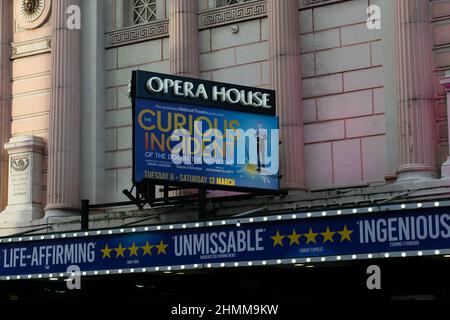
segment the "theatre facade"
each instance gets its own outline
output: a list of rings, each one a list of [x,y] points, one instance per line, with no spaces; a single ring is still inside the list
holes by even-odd
[[[315,267],[319,276],[372,263],[391,263],[388,267],[396,271],[398,261],[423,268],[436,264],[444,270],[450,254],[450,162],[448,113],[450,109],[450,0],[97,0],[0,0],[0,280],[36,280],[67,276],[69,266],[78,266],[84,276],[141,279],[149,275],[202,273],[214,278],[216,270],[241,268],[264,279],[264,267],[303,277]],[[203,177],[187,172],[163,170],[162,156],[151,164],[149,146],[166,150],[165,128],[158,126],[158,135],[149,135],[155,122],[193,129],[192,112],[207,118],[204,112],[216,116],[209,122],[232,128],[232,120],[279,129],[279,172],[261,178],[260,168],[244,174]],[[450,297],[450,281],[444,282],[441,288]],[[167,113],[177,107],[180,115]]]

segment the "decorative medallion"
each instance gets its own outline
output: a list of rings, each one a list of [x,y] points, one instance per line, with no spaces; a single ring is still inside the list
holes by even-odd
[[[16,172],[20,172],[24,171],[28,168],[30,164],[30,160],[27,158],[21,158],[19,159],[12,159],[11,164],[11,169]]]
[[[20,1],[20,13],[24,18],[26,21],[30,22],[34,21],[42,14],[44,6],[44,1],[40,0],[22,0],[24,1]]]
[[[36,28],[40,26],[46,22],[50,14],[51,0],[16,0],[15,9],[15,16],[18,24],[21,28],[28,29],[32,29]]]

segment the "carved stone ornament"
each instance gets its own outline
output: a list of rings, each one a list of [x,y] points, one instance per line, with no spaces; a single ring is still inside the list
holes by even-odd
[[[11,167],[12,171],[19,172],[25,171],[29,166],[30,162],[31,161],[27,158],[22,158],[18,159],[11,159]]]
[[[15,0],[15,16],[17,23],[21,28],[28,29],[32,29],[37,28],[44,24],[48,19],[50,15],[51,4],[51,0]]]

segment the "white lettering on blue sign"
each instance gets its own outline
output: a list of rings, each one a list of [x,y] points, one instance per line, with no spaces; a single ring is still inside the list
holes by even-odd
[[[216,232],[196,234],[191,234],[174,236],[174,251],[176,256],[186,256],[207,255],[226,254],[248,252],[263,251],[264,249],[263,244],[262,246],[263,239],[261,235],[264,231],[264,229],[256,229],[255,231],[249,230],[243,230],[224,232]]]
[[[229,104],[239,104],[243,106],[247,106],[256,108],[271,109],[270,101],[270,94],[257,91],[253,91],[239,90],[235,88],[228,89],[221,87],[213,86],[212,89],[211,97],[209,97],[205,86],[201,83],[196,86],[191,82],[178,80],[164,79],[154,76],[149,79],[146,84],[146,88],[149,93],[154,94],[158,93],[167,94],[171,93],[174,97],[182,97],[186,98],[207,100],[211,98],[211,101],[217,102],[218,101],[225,102]]]
[[[29,249],[25,248],[15,248],[3,249],[2,255],[3,267],[4,269],[22,267],[38,267],[54,265],[79,264],[86,263],[92,263],[95,259],[95,243],[90,242],[88,243],[83,243],[59,245],[37,246]]]
[[[411,241],[442,238],[445,239],[450,239],[450,214],[444,214],[442,215],[425,215],[405,217],[397,217],[382,219],[363,220],[359,222],[360,234],[360,244],[373,243],[380,243],[402,241]]]

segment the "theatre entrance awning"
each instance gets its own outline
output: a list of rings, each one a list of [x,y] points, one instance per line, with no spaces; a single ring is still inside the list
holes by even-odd
[[[38,279],[69,276],[73,270],[80,270],[82,276],[102,276],[162,272],[185,272],[192,270],[304,264],[337,263],[355,260],[440,256],[450,254],[450,201],[424,203],[410,203],[359,208],[336,209],[325,211],[304,212],[199,222],[191,222],[169,225],[136,226],[131,228],[82,231],[37,235],[0,239],[0,280]]]

